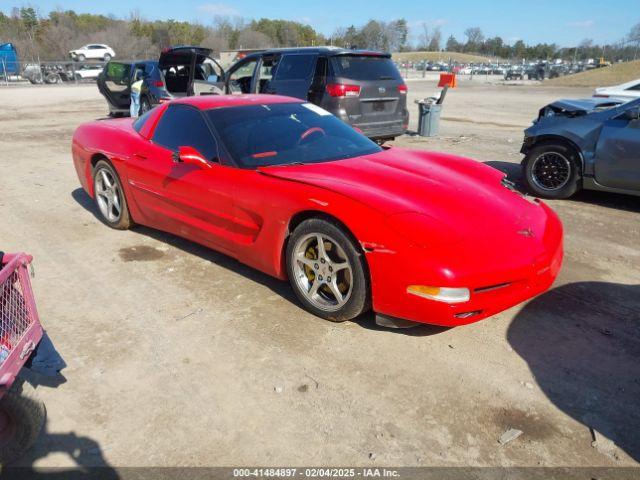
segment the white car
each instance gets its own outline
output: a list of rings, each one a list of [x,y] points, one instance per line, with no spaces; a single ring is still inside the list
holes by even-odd
[[[75,70],[76,80],[88,79],[96,79],[103,70],[104,67],[101,65],[85,65],[80,68]]]
[[[83,61],[87,59],[98,59],[108,61],[115,56],[115,52],[109,46],[102,44],[87,44],[79,49],[70,51],[69,54],[71,58],[77,61]]]
[[[603,87],[595,89],[593,96],[598,97],[607,98],[611,97],[622,100],[627,101],[640,98],[640,79],[615,86],[607,87]]]

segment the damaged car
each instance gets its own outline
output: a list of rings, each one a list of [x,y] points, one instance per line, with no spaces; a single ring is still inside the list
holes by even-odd
[[[619,100],[596,98],[575,100],[559,100],[542,108],[532,126],[525,130],[525,138],[521,150],[525,157],[522,162],[524,182],[531,192],[540,197],[554,199],[568,198],[581,189],[597,190],[635,195],[640,195],[640,100],[625,103]]]
[[[316,104],[289,97],[251,94],[192,96],[160,105],[136,120],[128,118],[95,121],[78,127],[73,138],[73,160],[81,184],[95,203],[97,213],[107,226],[123,230],[138,224],[173,233],[226,254],[265,273],[288,281],[303,307],[318,316],[333,321],[348,321],[371,309],[380,325],[400,327],[423,323],[453,326],[477,322],[548,290],[558,273],[562,262],[562,226],[556,214],[542,202],[514,191],[502,172],[472,160],[440,153],[381,147]]]

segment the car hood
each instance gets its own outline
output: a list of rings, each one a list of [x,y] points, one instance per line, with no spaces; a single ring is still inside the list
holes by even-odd
[[[586,114],[594,111],[617,106],[624,102],[613,99],[607,98],[589,98],[585,99],[566,99],[558,100],[550,104],[546,107],[551,109],[557,113],[578,114]]]
[[[316,164],[264,167],[259,170],[264,174],[283,179],[312,185],[344,195],[369,206],[388,216],[409,213],[419,213],[426,222],[434,220],[459,238],[472,234],[486,236],[507,229],[512,232],[525,228],[543,229],[540,205],[529,201],[504,186],[501,181],[505,175],[500,171],[476,161],[446,154],[392,148],[375,154],[349,159]]]

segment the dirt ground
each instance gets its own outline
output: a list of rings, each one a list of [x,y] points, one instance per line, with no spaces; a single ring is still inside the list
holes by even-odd
[[[640,460],[640,198],[586,192],[569,201],[550,202],[565,223],[566,258],[561,274],[552,291],[482,322],[451,330],[426,326],[404,331],[377,329],[371,316],[342,324],[332,324],[306,313],[295,301],[289,286],[243,266],[230,258],[181,239],[142,227],[124,232],[109,229],[98,220],[90,198],[80,189],[70,154],[70,140],[76,125],[106,115],[106,105],[95,86],[0,87],[0,245],[4,251],[24,250],[35,256],[34,287],[41,319],[68,364],[65,383],[57,388],[37,388],[48,407],[47,429],[22,464],[41,466],[105,465],[118,466],[312,465],[403,466],[633,466]],[[556,98],[589,95],[591,90],[495,85],[466,80],[447,96],[439,138],[402,137],[395,144],[469,156],[504,170],[518,181],[522,132],[542,105]],[[435,91],[434,82],[409,82],[413,130],[417,127],[414,100]],[[497,440],[510,427],[524,433],[504,446]]]

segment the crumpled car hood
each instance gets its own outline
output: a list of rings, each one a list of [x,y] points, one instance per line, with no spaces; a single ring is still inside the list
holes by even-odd
[[[607,98],[588,98],[586,99],[564,99],[558,100],[546,106],[543,110],[550,109],[557,113],[587,114],[595,111],[599,109],[614,107],[623,103],[622,101],[614,100]]]

